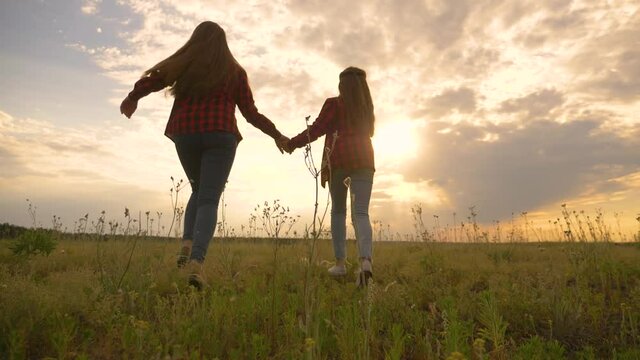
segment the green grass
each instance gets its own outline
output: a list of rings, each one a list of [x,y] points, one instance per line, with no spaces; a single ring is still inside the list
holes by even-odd
[[[130,267],[119,288],[115,288],[124,272],[134,239],[122,237],[101,242],[90,236],[62,237],[50,256],[17,256],[10,250],[11,240],[0,241],[0,358],[112,359],[116,358],[227,359],[449,359],[640,359],[640,247],[634,244],[622,245],[597,243],[488,244],[375,243],[374,285],[365,290],[355,288],[354,263],[349,276],[342,282],[331,278],[325,273],[333,254],[329,240],[319,240],[317,261],[312,266],[307,302],[304,293],[307,247],[304,239],[280,243],[274,265],[274,241],[244,239],[212,242],[206,264],[208,288],[198,293],[186,286],[186,276],[174,268],[178,242],[139,238]],[[349,254],[355,254],[354,244],[350,241]]]

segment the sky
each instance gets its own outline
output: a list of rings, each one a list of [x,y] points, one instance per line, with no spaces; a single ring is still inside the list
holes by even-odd
[[[638,1],[376,0],[361,1],[319,0],[222,1],[212,0],[8,0],[0,2],[0,198],[0,222],[32,225],[27,199],[36,209],[36,225],[48,227],[54,214],[70,229],[85,213],[95,220],[104,209],[107,220],[122,221],[125,206],[133,212],[163,212],[160,222],[168,227],[171,217],[171,179],[185,178],[171,142],[163,133],[173,99],[162,91],[143,98],[131,120],[119,114],[119,105],[142,72],[180,48],[200,21],[213,20],[225,29],[231,51],[248,73],[257,107],[286,135],[294,136],[305,128],[305,117],[316,118],[325,99],[337,95],[338,73],[348,65],[366,69],[376,114],[375,156],[376,168],[370,213],[371,219],[401,234],[413,232],[412,208],[419,204],[428,223],[438,215],[441,224],[468,217],[471,206],[482,224],[522,217],[523,212],[540,222],[560,217],[561,205],[594,215],[600,208],[609,220],[637,232],[640,205],[640,15]],[[300,217],[298,232],[312,219],[316,183],[305,167],[303,151],[281,155],[270,138],[246,122],[237,111],[238,126],[243,135],[225,194],[225,218],[232,227],[246,226],[257,204],[277,200]],[[317,160],[321,157],[322,140],[312,146]],[[185,205],[189,190],[179,192],[178,205]],[[320,191],[320,203],[325,204],[326,190]]]

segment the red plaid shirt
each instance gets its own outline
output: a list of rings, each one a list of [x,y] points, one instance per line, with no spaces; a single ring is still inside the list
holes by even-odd
[[[298,148],[316,140],[319,136],[326,135],[321,169],[322,173],[322,186],[330,178],[329,169],[352,169],[367,168],[375,170],[374,153],[371,138],[367,132],[358,131],[349,128],[344,116],[344,110],[342,100],[338,97],[326,99],[318,117],[310,127],[290,140],[289,144],[290,148]],[[327,166],[327,154],[329,159],[330,166]]]
[[[247,75],[244,70],[240,70],[234,91],[230,86],[224,86],[201,98],[182,97],[176,97],[165,131],[165,135],[172,139],[174,135],[221,131],[234,133],[239,141],[243,139],[238,129],[235,114],[236,104],[247,121],[274,139],[280,138],[281,134],[270,120],[259,112],[255,106]],[[129,93],[129,97],[136,101],[152,92],[163,90],[166,86],[161,77],[156,74],[151,74],[150,76],[142,78],[136,82],[133,90]]]

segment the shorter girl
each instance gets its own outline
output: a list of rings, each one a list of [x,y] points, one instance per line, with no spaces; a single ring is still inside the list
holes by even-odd
[[[357,279],[359,286],[367,284],[372,275],[372,229],[368,213],[375,169],[374,162],[374,154],[371,139],[374,133],[374,124],[375,120],[371,95],[367,84],[365,71],[354,67],[349,67],[339,74],[339,96],[326,99],[318,118],[309,128],[293,138],[287,144],[286,151],[291,152],[296,148],[302,147],[326,134],[321,172],[322,186],[328,181],[332,201],[331,218],[331,229],[336,265],[329,269],[329,273],[334,276],[346,275],[345,261],[346,257],[346,207],[347,189],[351,194],[351,208],[352,222],[355,230],[360,260],[360,266]]]

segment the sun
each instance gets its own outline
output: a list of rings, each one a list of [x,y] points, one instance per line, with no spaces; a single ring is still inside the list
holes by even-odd
[[[401,162],[407,159],[413,158],[417,155],[418,145],[418,140],[416,134],[417,129],[415,123],[410,121],[398,121],[391,124],[389,123],[376,127],[375,134],[373,138],[373,143],[376,159],[385,162]]]

